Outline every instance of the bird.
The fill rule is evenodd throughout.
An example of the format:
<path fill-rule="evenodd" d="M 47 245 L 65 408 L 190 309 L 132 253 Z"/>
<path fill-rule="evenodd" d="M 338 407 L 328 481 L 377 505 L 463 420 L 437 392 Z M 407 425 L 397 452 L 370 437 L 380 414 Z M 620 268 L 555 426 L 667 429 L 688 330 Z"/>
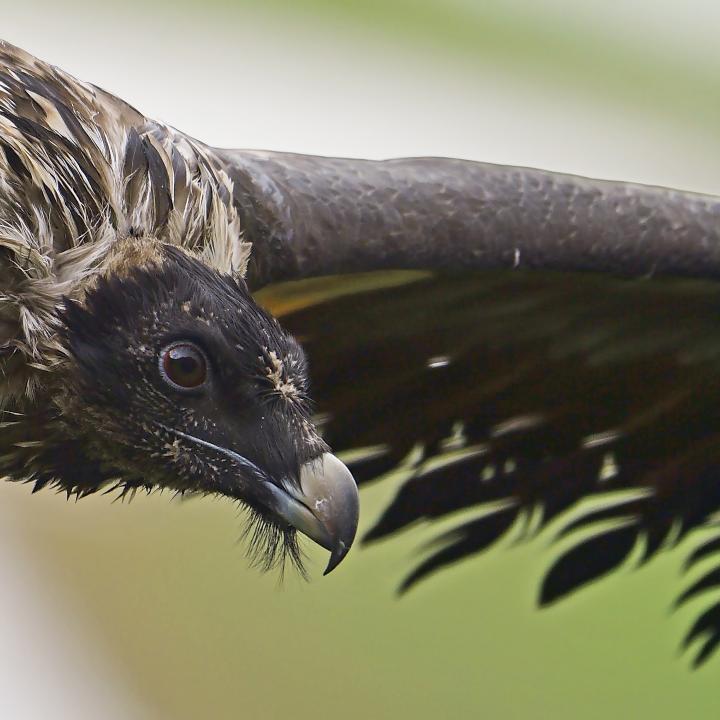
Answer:
<path fill-rule="evenodd" d="M 352 544 L 358 520 L 357 487 L 348 469 L 331 453 L 312 423 L 305 352 L 253 298 L 244 279 L 250 246 L 241 233 L 230 180 L 222 165 L 200 144 L 144 118 L 126 104 L 5 43 L 0 46 L 0 366 L 0 475 L 33 483 L 36 491 L 50 484 L 80 498 L 102 488 L 131 494 L 139 488 L 172 490 L 180 494 L 218 494 L 235 499 L 249 510 L 249 547 L 260 566 L 302 565 L 296 534 L 300 530 L 331 552 L 327 573 L 341 561 Z"/>
<path fill-rule="evenodd" d="M 3 42 L 0 65 L 0 476 L 81 497 L 102 490 L 129 496 L 142 489 L 225 496 L 247 508 L 251 558 L 265 569 L 292 562 L 304 572 L 297 531 L 331 551 L 327 573 L 345 558 L 356 535 L 359 513 L 357 485 L 401 477 L 397 493 L 363 538 L 364 543 L 382 542 L 412 525 L 475 511 L 433 542 L 399 586 L 402 593 L 446 567 L 485 551 L 511 531 L 528 538 L 559 522 L 558 538 L 571 541 L 540 584 L 539 604 L 552 604 L 619 567 L 638 548 L 641 563 L 716 523 L 720 501 L 717 393 L 720 340 L 716 325 L 720 301 L 720 198 L 696 193 L 448 158 L 410 158 L 376 161 L 214 148 L 145 116 L 118 98 Z M 700 614 L 684 643 L 701 643 L 694 663 L 704 663 L 720 643 L 720 602 Z M 720 551 L 720 532 L 691 549 L 686 565 L 704 568 Z M 681 604 L 720 584 L 720 566 L 707 570 L 678 597 Z"/>

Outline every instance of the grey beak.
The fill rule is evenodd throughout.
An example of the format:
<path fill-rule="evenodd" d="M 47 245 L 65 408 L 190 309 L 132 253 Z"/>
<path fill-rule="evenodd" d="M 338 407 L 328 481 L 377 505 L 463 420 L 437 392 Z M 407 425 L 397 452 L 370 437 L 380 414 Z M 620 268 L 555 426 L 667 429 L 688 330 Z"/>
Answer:
<path fill-rule="evenodd" d="M 359 497 L 356 483 L 348 468 L 332 454 L 326 453 L 320 457 L 302 466 L 300 472 L 300 489 L 285 484 L 286 501 L 276 508 L 288 523 L 332 553 L 324 574 L 331 572 L 344 558 L 352 545 L 357 529 L 359 514 Z"/>

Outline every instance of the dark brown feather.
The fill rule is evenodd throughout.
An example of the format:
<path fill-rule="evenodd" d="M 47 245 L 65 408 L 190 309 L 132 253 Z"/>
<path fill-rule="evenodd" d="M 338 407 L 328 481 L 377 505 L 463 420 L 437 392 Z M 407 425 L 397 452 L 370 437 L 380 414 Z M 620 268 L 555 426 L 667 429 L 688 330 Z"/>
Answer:
<path fill-rule="evenodd" d="M 542 605 L 559 599 L 619 566 L 639 542 L 644 543 L 643 562 L 697 528 L 707 527 L 720 507 L 720 415 L 718 409 L 720 342 L 716 331 L 720 293 L 715 283 L 684 280 L 629 280 L 600 275 L 508 272 L 439 276 L 320 301 L 283 315 L 284 324 L 302 337 L 310 357 L 314 395 L 325 421 L 325 438 L 337 451 L 369 447 L 369 462 L 356 461 L 351 469 L 364 481 L 396 467 L 422 448 L 413 470 L 364 540 L 376 542 L 410 526 L 476 507 L 479 517 L 462 522 L 426 550 L 424 559 L 401 584 L 403 591 L 445 566 L 485 550 L 519 520 L 540 511 L 539 529 L 591 495 L 596 503 L 567 523 L 560 536 L 579 539 L 551 566 L 539 594 Z M 717 582 L 716 572 L 689 589 L 682 601 Z"/>

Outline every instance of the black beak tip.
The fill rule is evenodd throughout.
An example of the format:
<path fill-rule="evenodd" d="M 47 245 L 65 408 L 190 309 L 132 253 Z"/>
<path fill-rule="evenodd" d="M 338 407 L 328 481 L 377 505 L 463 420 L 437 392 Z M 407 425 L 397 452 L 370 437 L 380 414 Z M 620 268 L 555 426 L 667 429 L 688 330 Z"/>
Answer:
<path fill-rule="evenodd" d="M 328 564 L 323 573 L 323 577 L 327 575 L 335 569 L 343 560 L 349 551 L 352 543 L 345 543 L 344 541 L 340 540 L 332 551 Z"/>
<path fill-rule="evenodd" d="M 339 565 L 347 555 L 355 538 L 359 517 L 359 499 L 357 486 L 351 472 L 340 460 L 330 453 L 325 453 L 320 457 L 303 465 L 300 472 L 300 492 L 290 490 L 296 502 L 289 503 L 283 498 L 281 515 L 285 520 L 331 553 L 324 575 L 328 574 Z"/>

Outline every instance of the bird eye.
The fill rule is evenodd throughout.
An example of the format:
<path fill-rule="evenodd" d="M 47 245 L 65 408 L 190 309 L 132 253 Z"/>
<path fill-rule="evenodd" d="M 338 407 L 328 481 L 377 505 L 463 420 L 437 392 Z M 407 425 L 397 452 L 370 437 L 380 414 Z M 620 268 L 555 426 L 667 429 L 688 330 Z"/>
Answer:
<path fill-rule="evenodd" d="M 206 383 L 208 371 L 206 359 L 204 353 L 192 343 L 180 342 L 171 345 L 162 350 L 159 360 L 160 370 L 163 377 L 173 388 L 183 390 L 195 389 Z"/>

